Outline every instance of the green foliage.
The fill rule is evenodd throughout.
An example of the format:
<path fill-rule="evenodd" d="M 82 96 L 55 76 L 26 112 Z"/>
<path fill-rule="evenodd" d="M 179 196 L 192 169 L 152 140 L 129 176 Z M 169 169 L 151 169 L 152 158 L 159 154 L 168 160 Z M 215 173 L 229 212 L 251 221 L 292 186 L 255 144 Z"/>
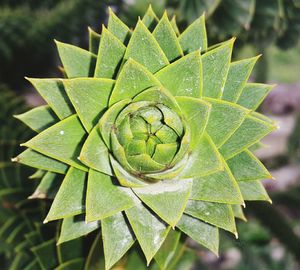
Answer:
<path fill-rule="evenodd" d="M 249 88 L 246 82 L 256 59 L 247 59 L 241 72 L 235 71 L 231 59 L 234 39 L 208 50 L 204 17 L 200 17 L 183 32 L 178 34 L 175 22 L 171 23 L 166 13 L 159 20 L 150 6 L 143 19 L 138 21 L 134 30 L 130 30 L 111 11 L 107 29 L 103 28 L 97 53 L 91 44 L 89 51 L 65 43 L 57 42 L 58 49 L 67 79 L 29 79 L 50 107 L 40 107 L 17 117 L 40 133 L 21 145 L 29 148 L 14 159 L 16 161 L 65 176 L 59 188 L 54 178 L 47 174 L 35 193 L 54 200 L 44 222 L 63 219 L 59 243 L 64 242 L 97 230 L 101 221 L 106 270 L 111 268 L 130 248 L 137 241 L 149 264 L 153 258 L 165 270 L 171 266 L 169 262 L 177 258 L 164 255 L 169 244 L 175 251 L 179 245 L 181 231 L 217 254 L 219 242 L 219 227 L 236 234 L 235 217 L 243 217 L 240 208 L 248 200 L 270 200 L 259 180 L 270 175 L 263 166 L 247 149 L 277 127 L 268 117 L 252 111 L 264 97 L 268 87 L 256 87 L 257 95 L 248 103 Z M 90 42 L 100 37 L 90 32 Z M 230 85 L 235 88 L 234 94 Z M 66 173 L 65 166 L 69 167 Z"/>
<path fill-rule="evenodd" d="M 79 0 L 71 0 L 63 1 L 59 0 L 47 1 L 41 1 L 31 0 L 28 1 L 2 1 L 0 7 L 0 56 L 1 60 L 0 75 L 0 80 L 15 87 L 19 87 L 24 83 L 23 78 L 25 74 L 44 74 L 56 65 L 55 60 L 55 52 L 53 49 L 53 38 L 62 39 L 67 42 L 73 41 L 74 36 L 81 37 L 86 30 L 86 25 L 91 25 L 98 28 L 100 24 L 95 24 L 96 18 L 103 20 L 104 14 L 104 5 L 103 1 L 97 1 L 89 0 L 84 2 Z M 82 45 L 86 43 L 83 38 L 79 38 L 76 42 Z"/>
<path fill-rule="evenodd" d="M 133 26 L 136 16 L 146 11 L 148 4 L 151 3 L 155 9 L 161 14 L 165 8 L 175 15 L 180 29 L 191 23 L 205 12 L 208 26 L 208 33 L 209 39 L 215 42 L 220 42 L 227 38 L 234 36 L 238 37 L 239 44 L 247 44 L 251 43 L 255 46 L 265 47 L 275 43 L 281 48 L 285 49 L 290 48 L 296 45 L 299 39 L 300 27 L 299 15 L 300 5 L 298 0 L 289 0 L 285 1 L 279 0 L 258 1 L 254 0 L 246 0 L 242 1 L 236 0 L 184 0 L 144 1 L 136 0 L 129 3 L 123 3 L 121 10 L 121 16 L 127 23 Z"/>

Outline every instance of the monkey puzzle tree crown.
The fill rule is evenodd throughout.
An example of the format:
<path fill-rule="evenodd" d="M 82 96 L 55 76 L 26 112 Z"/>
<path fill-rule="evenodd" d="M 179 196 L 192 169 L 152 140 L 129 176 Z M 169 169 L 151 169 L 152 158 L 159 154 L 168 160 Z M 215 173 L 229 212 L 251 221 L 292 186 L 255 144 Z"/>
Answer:
<path fill-rule="evenodd" d="M 276 127 L 272 120 L 254 111 L 273 86 L 246 82 L 258 57 L 231 62 L 234 39 L 208 48 L 204 16 L 200 17 L 180 34 L 174 18 L 170 21 L 166 13 L 159 20 L 150 6 L 143 18 L 139 20 L 132 31 L 110 10 L 107 28 L 103 26 L 101 36 L 90 29 L 90 47 L 88 51 L 72 45 L 56 42 L 66 79 L 28 79 L 48 104 L 33 109 L 17 117 L 39 134 L 22 145 L 28 148 L 14 160 L 33 167 L 56 174 L 65 174 L 45 221 L 63 219 L 59 243 L 85 235 L 101 227 L 107 268 L 111 267 L 127 252 L 134 242 L 138 242 L 149 264 L 153 257 L 164 270 L 167 266 L 171 255 L 167 251 L 176 250 L 182 232 L 217 254 L 219 242 L 219 228 L 236 234 L 235 218 L 243 218 L 241 207 L 248 200 L 270 200 L 260 180 L 271 176 L 267 170 L 251 151 L 259 141 Z M 47 197 L 47 187 L 52 184 L 50 179 L 41 182 L 33 198 Z"/>

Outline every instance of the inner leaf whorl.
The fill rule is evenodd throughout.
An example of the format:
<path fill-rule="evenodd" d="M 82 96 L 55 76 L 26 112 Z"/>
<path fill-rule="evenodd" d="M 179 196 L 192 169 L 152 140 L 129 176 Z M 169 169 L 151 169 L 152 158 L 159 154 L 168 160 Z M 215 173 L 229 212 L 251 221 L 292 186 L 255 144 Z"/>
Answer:
<path fill-rule="evenodd" d="M 119 161 L 121 165 L 132 168 L 134 175 L 144 175 L 144 174 L 164 171 L 174 166 L 172 162 L 176 156 L 180 147 L 181 141 L 185 133 L 185 125 L 183 121 L 178 115 L 165 105 L 158 103 L 140 102 L 136 102 L 128 105 L 119 115 L 116 120 L 114 127 L 116 136 L 121 147 L 123 147 L 126 158 L 126 164 L 117 156 L 114 157 Z"/>

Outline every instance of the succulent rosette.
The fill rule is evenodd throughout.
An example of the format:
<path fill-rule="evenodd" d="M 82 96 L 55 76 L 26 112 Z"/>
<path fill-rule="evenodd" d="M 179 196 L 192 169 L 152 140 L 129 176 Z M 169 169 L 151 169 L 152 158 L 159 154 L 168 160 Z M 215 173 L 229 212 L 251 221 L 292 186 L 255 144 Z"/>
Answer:
<path fill-rule="evenodd" d="M 169 250 L 176 250 L 182 232 L 217 254 L 219 241 L 219 228 L 236 234 L 235 218 L 243 218 L 241 206 L 248 200 L 270 200 L 260 180 L 271 176 L 260 161 L 252 154 L 252 150 L 264 136 L 277 127 L 271 120 L 254 111 L 273 86 L 246 82 L 258 57 L 231 62 L 234 39 L 208 48 L 204 16 L 200 17 L 180 34 L 174 18 L 170 21 L 166 13 L 159 20 L 150 6 L 143 18 L 138 20 L 136 27 L 131 31 L 110 9 L 107 29 L 103 26 L 101 36 L 90 29 L 90 51 L 57 41 L 58 49 L 66 79 L 28 79 L 48 104 L 16 116 L 39 134 L 22 145 L 28 148 L 14 160 L 53 174 L 65 174 L 45 221 L 63 219 L 59 243 L 82 236 L 101 227 L 107 268 L 111 267 L 126 253 L 135 241 L 139 243 L 148 263 L 154 258 L 164 270 L 170 257 Z M 34 197 L 48 197 L 37 190 Z"/>

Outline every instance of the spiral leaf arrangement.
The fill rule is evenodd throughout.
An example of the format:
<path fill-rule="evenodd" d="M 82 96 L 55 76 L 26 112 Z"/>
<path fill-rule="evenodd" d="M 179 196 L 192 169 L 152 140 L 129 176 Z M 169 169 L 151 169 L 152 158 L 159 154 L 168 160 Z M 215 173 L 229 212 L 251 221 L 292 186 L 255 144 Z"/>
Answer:
<path fill-rule="evenodd" d="M 65 175 L 44 222 L 63 219 L 58 244 L 77 238 L 101 227 L 107 269 L 111 268 L 130 248 L 137 240 L 149 264 L 153 257 L 162 269 L 166 269 L 172 255 L 167 252 L 177 249 L 182 232 L 217 254 L 219 242 L 219 228 L 236 234 L 235 217 L 243 218 L 241 206 L 248 200 L 270 200 L 264 188 L 259 180 L 271 177 L 267 170 L 251 151 L 264 136 L 277 127 L 271 120 L 254 111 L 273 86 L 246 82 L 258 57 L 231 62 L 234 39 L 208 48 L 204 16 L 200 17 L 183 32 L 179 33 L 175 20 L 169 20 L 166 13 L 159 20 L 150 6 L 143 18 L 139 19 L 134 30 L 129 29 L 110 9 L 107 29 L 103 26 L 101 36 L 90 29 L 90 51 L 56 41 L 66 79 L 28 79 L 49 105 L 38 107 L 16 117 L 40 134 L 23 144 L 28 148 L 13 160 L 52 173 Z M 34 197 L 48 197 L 38 189 Z"/>

